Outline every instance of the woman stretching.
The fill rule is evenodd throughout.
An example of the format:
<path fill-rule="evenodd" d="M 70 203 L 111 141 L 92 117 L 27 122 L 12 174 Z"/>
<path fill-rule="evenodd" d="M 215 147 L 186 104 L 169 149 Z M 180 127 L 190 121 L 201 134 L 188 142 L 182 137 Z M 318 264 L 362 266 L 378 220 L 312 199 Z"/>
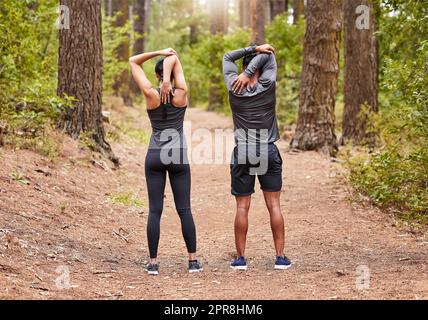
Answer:
<path fill-rule="evenodd" d="M 130 58 L 130 63 L 133 77 L 146 98 L 147 108 L 152 127 L 152 134 L 145 162 L 145 171 L 149 201 L 149 214 L 147 226 L 147 233 L 150 256 L 150 262 L 147 267 L 148 275 L 159 275 L 159 265 L 157 261 L 160 232 L 160 222 L 164 204 L 164 193 L 166 181 L 166 174 L 168 173 L 171 186 L 173 192 L 175 205 L 181 221 L 182 232 L 189 255 L 189 273 L 202 271 L 201 265 L 196 259 L 196 232 L 191 209 L 190 200 L 191 182 L 190 167 L 187 160 L 186 144 L 183 132 L 183 123 L 187 105 L 187 87 L 181 63 L 173 49 L 167 49 L 160 51 L 144 53 Z M 155 72 L 161 88 L 154 88 L 141 67 L 143 63 L 157 56 L 164 56 L 156 63 Z"/>

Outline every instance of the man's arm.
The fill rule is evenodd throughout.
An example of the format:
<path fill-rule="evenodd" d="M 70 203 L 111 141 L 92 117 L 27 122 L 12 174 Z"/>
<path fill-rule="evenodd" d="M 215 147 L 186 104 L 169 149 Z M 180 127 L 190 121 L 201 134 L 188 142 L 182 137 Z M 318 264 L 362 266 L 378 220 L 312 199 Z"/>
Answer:
<path fill-rule="evenodd" d="M 234 83 L 238 76 L 238 68 L 235 61 L 240 59 L 247 55 L 252 54 L 256 52 L 256 46 L 253 46 L 236 50 L 235 50 L 225 54 L 223 60 L 223 69 L 224 79 L 226 84 L 229 91 L 231 91 L 233 87 L 233 83 Z"/>
<path fill-rule="evenodd" d="M 277 66 L 275 56 L 274 54 L 267 54 L 263 53 L 256 56 L 250 63 L 244 72 L 247 76 L 247 77 L 251 78 L 257 71 L 257 70 L 261 70 L 261 75 L 258 82 L 265 87 L 269 86 L 276 81 L 277 71 Z"/>
<path fill-rule="evenodd" d="M 251 78 L 259 68 L 261 70 L 263 75 L 263 69 L 269 69 L 264 66 L 270 61 L 264 56 L 267 55 L 274 56 L 275 52 L 275 48 L 268 44 L 264 44 L 256 47 L 256 52 L 260 53 L 251 61 L 251 62 L 247 69 L 237 77 L 234 78 L 232 85 L 232 90 L 234 93 L 241 94 L 246 87 L 249 92 L 252 89 L 248 87 Z M 273 74 L 265 74 L 262 78 L 262 82 L 264 86 L 271 84 L 265 79 L 271 79 Z M 270 59 L 274 59 L 269 62 L 274 63 L 268 67 L 275 70 L 273 77 L 276 78 L 276 62 L 274 57 Z M 263 58 L 258 56 L 263 55 Z"/>

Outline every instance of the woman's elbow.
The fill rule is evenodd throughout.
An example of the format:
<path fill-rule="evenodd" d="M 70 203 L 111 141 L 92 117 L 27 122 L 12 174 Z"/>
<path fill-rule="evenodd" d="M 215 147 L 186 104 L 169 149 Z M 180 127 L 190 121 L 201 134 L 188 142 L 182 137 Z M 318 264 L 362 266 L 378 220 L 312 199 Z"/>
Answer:
<path fill-rule="evenodd" d="M 176 63 L 178 61 L 178 57 L 175 55 L 169 55 L 171 56 L 167 56 L 165 59 L 165 61 L 172 63 Z"/>

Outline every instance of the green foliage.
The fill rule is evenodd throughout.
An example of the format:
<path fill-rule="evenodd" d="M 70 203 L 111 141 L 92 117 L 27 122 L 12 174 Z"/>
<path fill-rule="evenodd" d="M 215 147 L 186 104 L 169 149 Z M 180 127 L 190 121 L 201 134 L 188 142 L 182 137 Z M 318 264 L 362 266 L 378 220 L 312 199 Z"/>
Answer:
<path fill-rule="evenodd" d="M 173 47 L 179 52 L 189 85 L 191 105 L 207 107 L 209 99 L 210 88 L 216 87 L 222 96 L 223 106 L 216 112 L 229 113 L 227 89 L 224 84 L 222 69 L 222 60 L 224 53 L 234 49 L 250 45 L 251 41 L 250 30 L 242 29 L 231 29 L 227 35 L 213 35 L 209 33 L 207 22 L 210 18 L 199 14 L 190 16 L 192 1 L 166 0 L 165 6 L 169 10 L 162 10 L 158 3 L 153 3 L 150 19 L 151 28 L 146 46 L 149 51 L 167 47 Z M 303 40 L 306 22 L 302 19 L 298 25 L 290 25 L 285 14 L 277 17 L 273 23 L 266 28 L 267 40 L 277 48 L 277 58 L 279 67 L 278 78 L 278 114 L 280 123 L 284 125 L 294 123 L 297 117 L 300 75 L 303 53 Z M 189 32 L 189 25 L 194 26 L 198 32 L 197 40 L 191 38 Z M 152 76 L 153 72 L 152 64 L 148 63 L 145 67 L 146 74 L 155 81 Z"/>
<path fill-rule="evenodd" d="M 112 203 L 117 204 L 139 208 L 145 208 L 145 201 L 134 196 L 131 192 L 126 192 L 128 193 L 118 193 L 112 194 L 108 197 Z"/>
<path fill-rule="evenodd" d="M 22 172 L 18 171 L 13 171 L 10 175 L 11 180 L 18 182 L 23 185 L 29 185 L 30 183 Z"/>
<path fill-rule="evenodd" d="M 181 53 L 187 50 L 189 46 L 198 39 L 191 39 L 190 34 L 190 26 L 194 27 L 196 31 L 201 37 L 206 35 L 204 31 L 208 29 L 207 18 L 200 9 L 201 4 L 192 0 L 163 0 L 162 2 L 154 1 L 151 2 L 151 13 L 149 19 L 149 36 L 146 45 L 148 51 L 153 51 L 165 48 L 172 47 Z"/>
<path fill-rule="evenodd" d="M 223 55 L 227 52 L 237 48 L 245 47 L 250 44 L 250 33 L 246 30 L 239 29 L 233 33 L 225 35 L 218 34 L 214 35 L 207 34 L 187 51 L 181 56 L 187 79 L 191 87 L 191 100 L 193 104 L 206 105 L 208 101 L 210 87 L 215 86 L 219 88 L 222 95 L 223 103 L 223 108 L 215 111 L 222 112 L 229 112 L 227 90 L 225 86 L 223 78 L 222 65 Z"/>
<path fill-rule="evenodd" d="M 135 119 L 126 117 L 127 119 L 118 122 L 116 130 L 109 131 L 109 137 L 116 141 L 129 144 L 130 142 L 139 145 L 148 145 L 152 134 L 144 130 L 135 123 Z"/>
<path fill-rule="evenodd" d="M 278 64 L 277 101 L 277 109 L 278 119 L 281 126 L 297 122 L 297 116 L 299 104 L 299 93 L 301 68 L 303 61 L 303 45 L 305 29 L 305 19 L 300 19 L 297 25 L 288 24 L 288 16 L 284 14 L 276 17 L 274 21 L 266 29 L 266 35 L 267 41 L 277 49 L 276 57 Z"/>
<path fill-rule="evenodd" d="M 65 203 L 61 203 L 60 206 L 60 213 L 63 214 L 64 214 L 67 208 L 67 204 Z"/>
<path fill-rule="evenodd" d="M 104 15 L 102 20 L 103 26 L 102 25 L 103 39 L 103 91 L 105 95 L 109 95 L 113 93 L 113 85 L 116 81 L 116 77 L 124 71 L 129 71 L 129 65 L 127 61 L 120 61 L 117 57 L 116 50 L 124 43 L 129 43 L 129 37 L 131 30 L 132 22 L 128 20 L 128 21 L 124 26 L 118 27 L 114 25 L 114 24 L 120 13 L 119 13 L 112 17 Z M 134 37 L 142 37 L 145 35 L 135 34 Z"/>
<path fill-rule="evenodd" d="M 144 145 L 148 145 L 150 141 L 150 134 L 140 129 L 130 128 L 125 128 L 123 129 L 126 136 L 130 138 L 138 144 Z"/>
<path fill-rule="evenodd" d="M 58 31 L 55 24 L 57 17 L 57 1 L 53 0 L 40 1 L 30 0 L 25 1 L 15 0 L 9 0 L 0 2 L 0 118 L 6 125 L 6 143 L 14 143 L 20 147 L 24 147 L 50 154 L 53 143 L 50 139 L 46 137 L 45 129 L 50 127 L 69 104 L 69 99 L 61 99 L 56 96 L 57 76 L 57 67 Z"/>
<path fill-rule="evenodd" d="M 119 105 L 111 98 L 106 102 L 105 108 L 110 111 L 109 119 L 112 125 L 106 127 L 107 140 L 130 145 L 148 145 L 151 137 L 151 130 L 147 130 L 145 126 L 146 121 L 142 121 L 141 119 L 147 119 L 147 112 L 145 108 L 140 105 L 136 105 L 136 107 L 131 110 L 126 110 L 123 105 Z"/>
<path fill-rule="evenodd" d="M 47 123 L 43 129 L 43 132 L 39 132 L 37 136 L 25 136 L 19 130 L 17 133 L 11 134 L 6 135 L 5 143 L 12 145 L 19 149 L 24 149 L 33 151 L 54 160 L 59 156 L 61 148 L 62 137 Z"/>
<path fill-rule="evenodd" d="M 350 170 L 350 181 L 358 191 L 367 195 L 377 204 L 398 209 L 401 216 L 427 223 L 428 219 L 428 72 L 428 22 L 427 15 L 428 1 L 385 1 L 384 14 L 382 15 L 381 46 L 383 52 L 381 86 L 381 112 L 378 122 L 378 128 L 381 134 L 382 148 L 373 154 L 360 154 L 351 156 L 348 162 Z"/>
<path fill-rule="evenodd" d="M 84 149 L 86 148 L 92 151 L 96 151 L 97 150 L 97 146 L 96 143 L 93 138 L 92 139 L 94 133 L 90 131 L 86 131 L 86 132 L 81 133 L 79 137 L 79 143 L 80 147 Z"/>

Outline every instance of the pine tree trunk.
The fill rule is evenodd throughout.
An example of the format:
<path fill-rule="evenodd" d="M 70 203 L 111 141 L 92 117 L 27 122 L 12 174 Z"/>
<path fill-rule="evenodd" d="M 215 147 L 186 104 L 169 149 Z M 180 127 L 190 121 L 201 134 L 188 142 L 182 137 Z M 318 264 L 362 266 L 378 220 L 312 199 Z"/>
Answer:
<path fill-rule="evenodd" d="M 347 141 L 351 141 L 356 144 L 366 144 L 373 145 L 375 137 L 375 132 L 368 132 L 367 127 L 368 117 L 372 114 L 378 112 L 378 42 L 374 34 L 376 30 L 376 13 L 377 7 L 373 5 L 373 1 L 369 0 L 361 0 L 357 2 L 350 0 L 344 0 L 344 21 L 345 57 L 344 98 L 345 102 L 343 120 L 343 134 L 340 143 L 343 144 Z M 356 14 L 356 10 L 359 5 L 366 5 L 370 10 L 368 25 L 368 29 L 363 29 L 357 25 L 357 20 L 361 13 Z M 364 105 L 367 109 L 363 108 Z"/>
<path fill-rule="evenodd" d="M 198 9 L 196 0 L 191 0 L 191 4 L 190 13 L 192 17 L 192 19 L 189 27 L 190 27 L 189 43 L 192 45 L 196 43 L 198 38 L 198 22 L 195 17 L 196 17 Z"/>
<path fill-rule="evenodd" d="M 307 0 L 307 26 L 304 44 L 304 59 L 301 80 L 299 113 L 297 126 L 295 135 L 291 143 L 291 147 L 303 150 L 320 150 L 333 156 L 337 150 L 337 144 L 335 132 L 335 106 L 339 69 L 340 39 L 341 31 L 342 11 L 341 0 Z"/>
<path fill-rule="evenodd" d="M 246 28 L 250 28 L 251 26 L 251 9 L 250 0 L 241 0 L 242 4 L 242 27 Z"/>
<path fill-rule="evenodd" d="M 130 93 L 130 73 L 128 69 L 125 69 L 116 77 L 113 86 L 114 93 L 115 95 L 123 98 L 124 104 L 128 106 L 132 106 L 132 101 Z M 113 0 L 112 3 L 112 7 L 113 15 L 119 14 L 116 20 L 114 25 L 117 27 L 121 27 L 125 26 L 128 21 L 129 11 L 129 4 L 128 0 Z M 119 61 L 126 62 L 129 60 L 129 50 L 130 44 L 129 39 L 120 44 L 116 51 L 116 56 Z"/>
<path fill-rule="evenodd" d="M 211 13 L 210 30 L 212 35 L 221 34 L 226 34 L 228 27 L 228 0 L 218 0 L 214 1 L 209 1 L 209 9 Z M 208 110 L 211 111 L 221 108 L 223 105 L 223 101 L 221 93 L 221 88 L 215 84 L 221 83 L 222 79 L 212 78 L 211 81 L 211 85 L 209 95 L 209 105 Z M 215 53 L 213 52 L 213 56 L 211 57 L 211 61 L 215 61 L 216 59 Z"/>
<path fill-rule="evenodd" d="M 271 20 L 272 22 L 275 18 L 275 17 L 288 11 L 288 0 L 270 0 L 271 12 Z"/>
<path fill-rule="evenodd" d="M 244 0 L 237 0 L 238 13 L 239 17 L 239 25 L 241 28 L 245 27 L 245 23 L 244 21 L 245 17 L 244 6 L 245 5 Z"/>
<path fill-rule="evenodd" d="M 210 28 L 211 34 L 218 34 L 216 33 L 226 34 L 228 27 L 228 0 L 217 0 L 215 1 L 210 1 L 209 4 L 210 15 L 211 17 L 210 24 Z"/>
<path fill-rule="evenodd" d="M 189 7 L 189 11 L 191 18 L 189 28 L 190 26 L 189 42 L 190 46 L 194 45 L 198 42 L 199 32 L 200 32 L 199 27 L 199 13 L 198 15 L 199 9 L 198 0 L 191 0 L 191 7 Z M 195 107 L 197 102 L 198 94 L 198 81 L 193 78 L 188 78 L 187 81 L 189 82 L 188 103 L 188 107 Z"/>
<path fill-rule="evenodd" d="M 145 48 L 145 40 L 142 36 L 144 35 L 145 31 L 146 13 L 145 8 L 146 10 L 146 0 L 134 0 L 133 15 L 136 17 L 134 23 L 134 31 L 136 35 L 136 39 L 133 44 L 133 54 L 135 55 L 143 53 Z M 131 85 L 131 91 L 138 96 L 142 94 L 140 89 L 132 77 L 131 77 L 130 81 Z"/>
<path fill-rule="evenodd" d="M 252 37 L 252 41 L 257 44 L 260 45 L 265 43 L 265 34 L 266 16 L 267 4 L 265 0 L 251 0 L 251 15 Z"/>
<path fill-rule="evenodd" d="M 305 14 L 305 4 L 304 0 L 293 0 L 293 24 L 297 24 L 298 20 Z"/>
<path fill-rule="evenodd" d="M 61 0 L 60 3 L 70 8 L 70 29 L 60 29 L 59 40 L 58 93 L 60 97 L 69 96 L 75 97 L 72 108 L 68 109 L 64 114 L 61 124 L 66 133 L 77 139 L 84 132 L 92 138 L 96 146 L 96 150 L 102 153 L 116 164 L 118 164 L 118 160 L 114 155 L 109 144 L 105 140 L 105 133 L 102 121 L 102 47 L 101 4 L 100 0 L 89 1 L 83 2 L 79 0 Z"/>
<path fill-rule="evenodd" d="M 238 0 L 238 7 L 239 15 L 240 27 L 245 28 L 251 27 L 251 9 L 250 0 Z"/>
<path fill-rule="evenodd" d="M 112 0 L 105 0 L 103 1 L 104 3 L 104 12 L 106 16 L 111 16 L 112 14 Z"/>

